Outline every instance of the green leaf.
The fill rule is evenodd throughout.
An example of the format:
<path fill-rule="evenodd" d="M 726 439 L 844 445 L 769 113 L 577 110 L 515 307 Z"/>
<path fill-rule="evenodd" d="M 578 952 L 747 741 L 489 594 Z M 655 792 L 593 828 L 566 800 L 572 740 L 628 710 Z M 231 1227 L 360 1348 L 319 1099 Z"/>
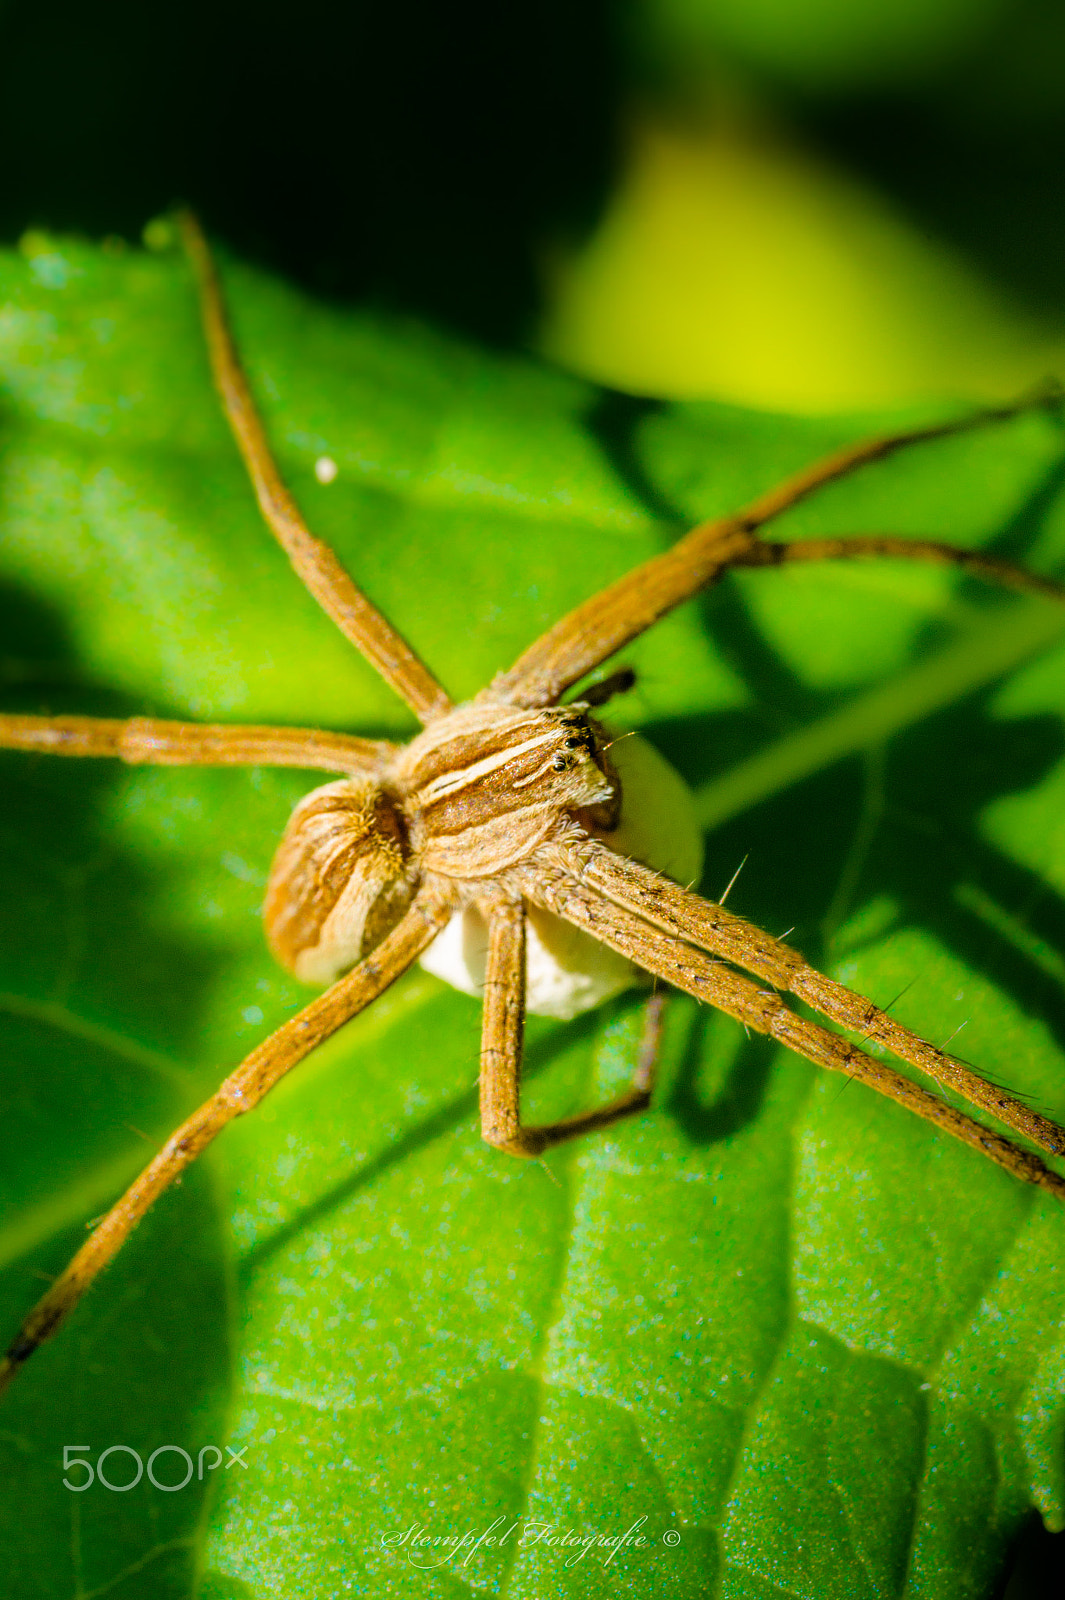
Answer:
<path fill-rule="evenodd" d="M 8 1593 L 22 1597 L 435 1595 L 743 1597 L 986 1596 L 1029 1507 L 1065 1525 L 1061 1207 L 857 1085 L 838 1081 L 679 997 L 671 1006 L 654 1112 L 529 1165 L 483 1147 L 476 1122 L 477 1006 L 415 971 L 315 1055 L 164 1198 L 61 1333 L 27 1365 L 0 1412 Z M 1061 724 L 1065 615 L 934 571 L 867 563 L 745 574 L 676 613 L 625 653 L 640 675 L 614 720 L 643 729 L 693 784 L 709 828 L 706 892 L 719 893 L 747 857 L 729 902 L 937 1041 L 951 1036 L 979 1068 L 1064 1119 L 1065 767 Z M 9 708 L 299 723 L 404 737 L 413 721 L 302 591 L 259 519 L 209 383 L 188 272 L 182 260 L 33 237 L 0 261 L 0 671 Z M 528 361 L 489 355 L 415 326 L 316 305 L 260 274 L 226 264 L 236 329 L 286 475 L 312 523 L 457 697 L 471 694 L 562 612 L 708 514 L 730 508 L 876 419 L 792 420 L 706 405 L 660 407 L 607 394 Z M 128 768 L 7 753 L 1 767 L 3 1314 L 12 1330 L 84 1233 L 183 1113 L 308 995 L 266 957 L 257 910 L 274 843 L 310 773 Z M 1052 571 L 1065 555 L 1061 434 L 1047 417 L 1032 416 L 881 463 L 792 513 L 780 532 L 899 530 L 981 546 Z M 533 1117 L 565 1114 L 608 1094 L 630 1072 L 641 1026 L 638 994 L 575 1022 L 531 1027 L 526 1102 Z M 64 1446 L 121 1486 L 162 1446 L 203 1464 L 185 1488 L 64 1488 Z M 180 1482 L 183 1456 L 155 1457 L 158 1482 Z M 327 486 L 313 472 L 322 455 L 340 469 Z"/>

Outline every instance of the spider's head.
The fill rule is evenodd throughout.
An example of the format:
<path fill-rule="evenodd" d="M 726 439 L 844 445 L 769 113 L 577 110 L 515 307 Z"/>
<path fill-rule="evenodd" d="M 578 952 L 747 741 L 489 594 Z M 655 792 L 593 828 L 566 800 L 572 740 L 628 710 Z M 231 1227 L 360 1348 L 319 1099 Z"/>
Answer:
<path fill-rule="evenodd" d="M 567 808 L 581 808 L 610 800 L 615 793 L 616 777 L 604 761 L 602 733 L 588 716 L 588 707 L 581 702 L 538 712 L 543 726 L 543 756 L 533 780 L 554 803 Z"/>

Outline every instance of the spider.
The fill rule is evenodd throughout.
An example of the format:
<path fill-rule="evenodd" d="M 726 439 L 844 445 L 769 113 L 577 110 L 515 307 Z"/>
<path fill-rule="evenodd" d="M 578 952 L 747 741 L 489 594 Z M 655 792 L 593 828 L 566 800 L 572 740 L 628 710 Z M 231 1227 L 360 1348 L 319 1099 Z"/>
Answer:
<path fill-rule="evenodd" d="M 196 281 L 214 380 L 265 520 L 313 597 L 424 724 L 408 746 L 309 729 L 11 715 L 0 717 L 0 746 L 71 756 L 111 756 L 133 763 L 296 766 L 340 775 L 298 803 L 275 856 L 263 911 L 273 953 L 302 980 L 330 986 L 252 1052 L 179 1127 L 103 1219 L 25 1320 L 0 1363 L 0 1390 L 58 1328 L 156 1199 L 233 1119 L 252 1110 L 279 1080 L 341 1026 L 380 996 L 460 915 L 479 914 L 485 927 L 480 1099 L 481 1135 L 502 1152 L 525 1158 L 645 1110 L 653 1092 L 660 1004 L 651 1000 L 645 1039 L 630 1088 L 607 1104 L 544 1126 L 522 1123 L 520 1097 L 529 921 L 554 918 L 605 946 L 626 964 L 714 1006 L 821 1066 L 860 1080 L 981 1152 L 1013 1175 L 1065 1199 L 1065 1179 L 1030 1150 L 974 1120 L 835 1031 L 798 1014 L 781 996 L 790 995 L 836 1026 L 877 1044 L 1049 1155 L 1065 1155 L 1065 1131 L 952 1056 L 911 1032 L 875 1004 L 816 971 L 792 948 L 619 850 L 626 813 L 624 764 L 594 712 L 634 681 L 623 668 L 567 703 L 562 696 L 674 608 L 737 567 L 879 555 L 953 565 L 979 577 L 1063 600 L 1065 587 L 1002 561 L 942 543 L 877 535 L 771 543 L 760 530 L 822 486 L 901 448 L 993 422 L 1057 399 L 1050 388 L 998 409 L 858 443 L 822 460 L 730 515 L 699 525 L 669 550 L 645 562 L 561 619 L 472 701 L 457 707 L 417 656 L 304 523 L 280 477 L 233 341 L 210 249 L 195 217 L 185 212 L 178 222 Z"/>

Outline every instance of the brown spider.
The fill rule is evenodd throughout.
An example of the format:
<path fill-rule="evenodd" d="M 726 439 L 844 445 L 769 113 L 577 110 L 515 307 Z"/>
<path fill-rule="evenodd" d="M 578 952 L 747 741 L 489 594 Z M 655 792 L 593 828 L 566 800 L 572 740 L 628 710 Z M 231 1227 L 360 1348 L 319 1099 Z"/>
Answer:
<path fill-rule="evenodd" d="M 811 1061 L 861 1080 L 972 1146 L 1012 1173 L 1065 1199 L 1065 1180 L 1032 1152 L 980 1124 L 829 1029 L 797 1015 L 780 997 L 788 992 L 835 1024 L 878 1044 L 1052 1156 L 1065 1154 L 1065 1131 L 898 1023 L 876 1005 L 812 969 L 796 951 L 611 847 L 626 803 L 607 737 L 590 712 L 632 682 L 632 673 L 616 672 L 577 702 L 559 703 L 570 688 L 675 607 L 737 566 L 882 555 L 950 564 L 991 580 L 1065 600 L 1065 588 L 1009 564 L 942 543 L 878 536 L 768 543 L 759 530 L 812 491 L 902 447 L 1003 419 L 1051 398 L 1049 392 L 961 420 L 870 440 L 830 456 L 729 516 L 698 526 L 670 550 L 644 563 L 556 623 L 472 702 L 456 707 L 423 664 L 305 525 L 279 476 L 236 352 L 209 249 L 196 221 L 186 214 L 180 224 L 198 284 L 215 382 L 267 522 L 313 597 L 422 720 L 423 731 L 407 747 L 316 730 L 8 715 L 0 718 L 0 745 L 63 755 L 117 757 L 131 763 L 289 765 L 343 775 L 297 805 L 274 861 L 264 911 L 271 948 L 298 977 L 332 986 L 263 1042 L 179 1128 L 100 1223 L 25 1321 L 0 1364 L 0 1390 L 66 1316 L 155 1200 L 232 1119 L 251 1110 L 288 1071 L 378 996 L 423 953 L 458 910 L 475 907 L 487 923 L 480 1089 L 482 1135 L 501 1150 L 524 1157 L 642 1110 L 651 1101 L 656 1009 L 630 1090 L 606 1105 L 546 1126 L 523 1126 L 520 1111 L 527 915 L 551 912 L 642 969 L 777 1040 Z"/>

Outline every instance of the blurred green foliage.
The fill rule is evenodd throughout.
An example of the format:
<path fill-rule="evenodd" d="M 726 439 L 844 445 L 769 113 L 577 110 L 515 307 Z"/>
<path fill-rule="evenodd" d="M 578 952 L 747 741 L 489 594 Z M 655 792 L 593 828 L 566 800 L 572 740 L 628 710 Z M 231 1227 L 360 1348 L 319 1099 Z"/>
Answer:
<path fill-rule="evenodd" d="M 652 91 L 667 108 L 720 99 L 738 72 L 751 93 L 847 170 L 896 203 L 931 237 L 952 246 L 1030 311 L 1062 308 L 1065 150 L 1063 12 L 1055 0 L 941 0 L 935 5 L 896 0 L 846 7 L 825 0 L 775 0 L 697 7 L 693 0 L 550 0 L 528 8 L 462 0 L 444 9 L 425 0 L 387 7 L 309 0 L 296 19 L 281 0 L 197 0 L 169 15 L 122 0 L 58 0 L 50 7 L 10 0 L 0 15 L 0 139 L 7 154 L 0 229 L 11 241 L 35 222 L 136 239 L 145 220 L 182 196 L 244 251 L 330 293 L 372 295 L 495 339 L 526 338 L 541 310 L 543 251 L 588 233 L 616 181 L 621 153 L 617 130 L 634 98 Z M 889 74 L 890 62 L 905 55 L 912 67 Z"/>
<path fill-rule="evenodd" d="M 1063 308 L 1061 261 L 1065 255 L 1065 13 L 1055 0 L 880 0 L 853 6 L 829 0 L 634 0 L 622 10 L 630 32 L 629 69 L 666 107 L 709 107 L 740 94 L 784 119 L 793 132 L 894 204 L 934 240 L 953 248 L 1024 309 L 1043 315 Z"/>
<path fill-rule="evenodd" d="M 649 48 L 656 47 L 678 74 L 693 75 L 701 54 L 703 70 L 712 70 L 724 54 L 744 63 L 752 70 L 807 93 L 854 93 L 871 86 L 904 86 L 925 83 L 982 43 L 1009 8 L 1005 0 L 871 0 L 859 6 L 845 0 L 649 0 L 642 12 Z"/>

